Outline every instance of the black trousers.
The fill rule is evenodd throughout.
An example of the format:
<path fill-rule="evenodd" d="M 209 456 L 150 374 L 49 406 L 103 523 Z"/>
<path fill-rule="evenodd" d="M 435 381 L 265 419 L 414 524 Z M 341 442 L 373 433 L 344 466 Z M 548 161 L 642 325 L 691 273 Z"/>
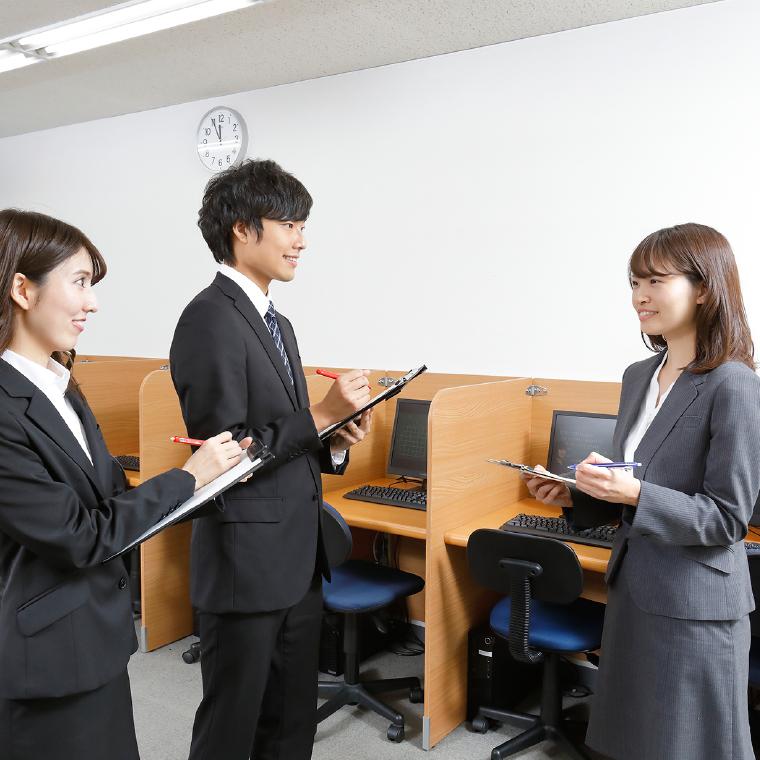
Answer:
<path fill-rule="evenodd" d="M 94 691 L 58 698 L 15 700 L 0 699 L 0 760 L 139 760 L 134 727 L 129 680 L 126 669 L 120 676 Z"/>
<path fill-rule="evenodd" d="M 189 760 L 307 760 L 311 757 L 316 725 L 317 679 L 322 603 L 322 578 L 317 576 L 303 599 L 293 607 L 272 612 L 245 614 L 199 614 L 199 624 L 202 658 L 203 697 L 195 718 Z"/>

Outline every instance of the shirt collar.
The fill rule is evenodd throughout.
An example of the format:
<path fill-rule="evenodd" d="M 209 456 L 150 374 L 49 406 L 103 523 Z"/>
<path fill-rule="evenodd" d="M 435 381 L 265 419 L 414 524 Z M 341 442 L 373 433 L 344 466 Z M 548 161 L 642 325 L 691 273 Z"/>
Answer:
<path fill-rule="evenodd" d="M 662 359 L 655 371 L 650 382 L 648 397 L 648 405 L 654 408 L 658 408 L 662 406 L 662 404 L 672 388 L 673 383 L 667 388 L 660 398 L 660 402 L 659 407 L 655 407 L 660 390 L 659 387 L 659 375 L 667 359 L 667 351 L 664 351 Z"/>
<path fill-rule="evenodd" d="M 70 373 L 64 366 L 51 358 L 48 359 L 47 367 L 43 367 L 35 362 L 7 348 L 0 357 L 20 372 L 30 381 L 41 390 L 47 394 L 53 392 L 63 397 L 69 385 Z"/>
<path fill-rule="evenodd" d="M 256 309 L 263 318 L 266 314 L 269 308 L 270 300 L 268 294 L 264 294 L 256 284 L 242 273 L 226 264 L 221 264 L 219 268 L 219 273 L 227 277 L 239 285 L 251 301 Z"/>

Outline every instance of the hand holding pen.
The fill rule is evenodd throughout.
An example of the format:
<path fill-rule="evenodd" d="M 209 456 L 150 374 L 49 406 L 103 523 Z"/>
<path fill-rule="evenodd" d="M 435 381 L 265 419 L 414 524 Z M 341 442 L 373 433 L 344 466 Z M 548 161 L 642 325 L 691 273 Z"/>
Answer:
<path fill-rule="evenodd" d="M 640 481 L 634 477 L 631 467 L 640 463 L 617 463 L 593 451 L 582 462 L 575 466 L 576 484 L 579 490 L 597 499 L 611 503 L 637 506 L 641 485 Z"/>
<path fill-rule="evenodd" d="M 316 427 L 318 431 L 324 430 L 331 425 L 342 420 L 363 407 L 370 401 L 370 391 L 368 379 L 369 370 L 353 370 L 337 376 L 322 401 L 311 405 L 310 410 Z M 326 374 L 324 370 L 319 374 Z"/>

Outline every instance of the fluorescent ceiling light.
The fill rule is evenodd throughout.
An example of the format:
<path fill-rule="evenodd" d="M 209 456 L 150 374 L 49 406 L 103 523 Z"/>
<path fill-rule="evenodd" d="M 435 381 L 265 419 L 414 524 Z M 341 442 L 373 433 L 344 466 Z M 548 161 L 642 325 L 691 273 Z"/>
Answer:
<path fill-rule="evenodd" d="M 19 39 L 19 44 L 24 48 L 37 49 L 61 42 L 68 41 L 169 11 L 188 6 L 192 0 L 148 0 L 135 3 L 120 5 L 107 11 L 88 15 L 78 20 L 74 20 L 56 25 L 46 30 L 29 34 Z"/>
<path fill-rule="evenodd" d="M 17 40 L 24 49 L 38 51 L 41 56 L 57 57 L 72 54 L 178 26 L 254 5 L 264 0 L 133 0 L 102 12 L 98 12 L 61 24 L 27 33 Z"/>
<path fill-rule="evenodd" d="M 0 48 L 0 73 L 6 72 L 39 62 L 40 58 L 28 57 L 22 53 Z"/>

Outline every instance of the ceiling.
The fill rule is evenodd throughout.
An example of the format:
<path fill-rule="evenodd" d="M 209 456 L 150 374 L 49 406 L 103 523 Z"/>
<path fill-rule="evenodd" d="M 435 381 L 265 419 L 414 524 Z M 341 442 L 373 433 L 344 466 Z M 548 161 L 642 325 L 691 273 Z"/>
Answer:
<path fill-rule="evenodd" d="M 269 0 L 262 4 L 177 28 L 0 74 L 0 137 L 180 103 L 405 61 L 632 17 L 698 5 L 721 0 Z M 120 3 L 107 0 L 0 0 L 0 39 Z"/>

